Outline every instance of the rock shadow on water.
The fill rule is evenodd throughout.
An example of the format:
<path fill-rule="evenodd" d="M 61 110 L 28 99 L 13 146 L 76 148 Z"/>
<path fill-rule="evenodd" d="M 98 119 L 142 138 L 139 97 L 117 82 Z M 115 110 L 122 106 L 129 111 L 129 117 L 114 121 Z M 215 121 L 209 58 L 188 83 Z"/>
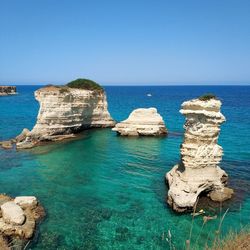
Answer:
<path fill-rule="evenodd" d="M 41 145 L 33 148 L 27 149 L 25 149 L 25 152 L 29 152 L 35 155 L 46 155 L 50 153 L 55 150 L 64 150 L 64 148 L 69 146 L 72 144 L 78 142 L 76 141 L 86 140 L 91 138 L 91 134 L 90 131 L 97 130 L 93 128 L 85 131 L 80 132 L 82 133 L 77 134 L 77 136 L 60 141 L 56 141 L 52 142 L 48 141 L 47 143 L 45 142 Z M 24 151 L 23 149 L 22 151 Z"/>
<path fill-rule="evenodd" d="M 229 182 L 229 185 L 234 189 L 234 193 L 231 199 L 227 200 L 223 202 L 218 202 L 212 201 L 209 197 L 208 198 L 206 193 L 202 193 L 200 196 L 199 201 L 197 205 L 197 209 L 196 210 L 198 211 L 202 209 L 206 211 L 211 215 L 215 215 L 220 213 L 223 212 L 228 209 L 232 212 L 239 212 L 240 209 L 246 198 L 247 198 L 248 190 L 250 190 L 250 182 L 243 179 L 235 179 L 231 178 Z"/>

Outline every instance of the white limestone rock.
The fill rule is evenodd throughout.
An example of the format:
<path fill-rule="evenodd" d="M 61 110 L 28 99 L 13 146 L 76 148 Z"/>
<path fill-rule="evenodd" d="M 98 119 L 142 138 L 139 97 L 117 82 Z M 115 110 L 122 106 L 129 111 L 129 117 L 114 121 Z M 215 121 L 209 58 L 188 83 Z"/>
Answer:
<path fill-rule="evenodd" d="M 67 86 L 62 87 L 48 86 L 35 91 L 35 97 L 40 104 L 39 115 L 38 113 L 37 121 L 34 127 L 30 132 L 26 130 L 16 139 L 18 139 L 16 143 L 17 148 L 29 148 L 34 146 L 40 142 L 61 140 L 72 137 L 78 132 L 88 128 L 107 127 L 112 127 L 116 124 L 108 112 L 108 108 L 105 91 L 101 90 L 89 90 L 66 87 Z"/>
<path fill-rule="evenodd" d="M 196 202 L 199 195 L 204 191 L 208 193 L 212 191 L 223 192 L 224 191 L 223 200 L 227 199 L 231 197 L 230 192 L 224 192 L 228 190 L 224 188 L 227 182 L 228 175 L 218 166 L 222 158 L 223 152 L 222 147 L 217 144 L 221 124 L 225 121 L 225 117 L 220 113 L 221 102 L 218 100 L 213 98 L 206 101 L 196 99 L 184 102 L 180 111 L 186 118 L 186 121 L 184 127 L 185 131 L 184 140 L 181 146 L 181 162 L 165 175 L 169 185 L 168 202 L 175 211 L 182 212 L 188 209 L 192 209 Z"/>
<path fill-rule="evenodd" d="M 1 206 L 2 215 L 3 219 L 6 223 L 17 225 L 21 225 L 23 224 L 25 220 L 25 216 L 23 211 L 21 207 L 16 204 L 16 203 L 12 201 L 8 201 L 2 205 Z"/>
<path fill-rule="evenodd" d="M 157 109 L 155 108 L 138 108 L 140 109 L 136 109 L 129 115 L 128 119 L 116 124 L 116 125 L 112 130 L 123 136 L 156 136 L 163 135 L 167 134 L 167 130 L 164 122 L 163 119 L 159 113 L 157 113 Z"/>
<path fill-rule="evenodd" d="M 45 215 L 45 211 L 34 196 L 27 196 L 17 197 L 14 199 L 4 194 L 0 194 L 0 203 L 1 207 L 0 212 L 0 249 L 6 249 L 3 247 L 11 242 L 15 242 L 15 249 L 23 249 L 31 239 L 36 229 L 36 225 Z M 12 244 L 11 247 L 7 249 L 12 249 Z"/>
<path fill-rule="evenodd" d="M 28 207 L 32 207 L 37 206 L 38 201 L 37 200 L 35 196 L 19 196 L 15 198 L 14 201 L 16 204 L 23 208 Z"/>

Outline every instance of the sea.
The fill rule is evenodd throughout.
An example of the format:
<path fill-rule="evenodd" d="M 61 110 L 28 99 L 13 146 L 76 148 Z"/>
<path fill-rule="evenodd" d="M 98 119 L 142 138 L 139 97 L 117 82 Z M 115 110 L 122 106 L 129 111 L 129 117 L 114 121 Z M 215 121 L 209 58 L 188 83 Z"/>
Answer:
<path fill-rule="evenodd" d="M 84 131 L 78 139 L 45 145 L 28 150 L 0 150 L 0 193 L 5 193 L 12 196 L 35 195 L 46 209 L 46 217 L 40 224 L 33 240 L 26 249 L 74 249 L 128 250 L 157 249 L 184 249 L 188 239 L 192 249 L 204 249 L 206 245 L 212 246 L 217 238 L 226 238 L 229 232 L 239 231 L 250 223 L 250 86 L 105 86 L 109 111 L 114 119 L 118 121 L 126 119 L 132 110 L 138 108 L 156 107 L 158 111 L 163 117 L 169 132 L 167 137 L 152 137 L 130 138 L 118 136 L 110 129 L 93 129 Z M 217 207 L 210 204 L 203 207 L 207 216 L 216 216 L 218 218 L 204 222 L 203 216 L 192 217 L 189 213 L 177 215 L 166 203 L 168 188 L 165 182 L 165 174 L 180 160 L 180 146 L 182 142 L 184 118 L 179 112 L 182 102 L 199 96 L 205 93 L 214 93 L 222 102 L 222 112 L 227 120 L 221 127 L 219 143 L 224 148 L 224 155 L 220 166 L 229 174 L 229 184 L 235 191 L 233 199 Z M 15 138 L 24 128 L 33 129 L 40 106 L 34 97 L 34 91 L 42 86 L 17 86 L 18 95 L 0 97 L 0 141 Z"/>

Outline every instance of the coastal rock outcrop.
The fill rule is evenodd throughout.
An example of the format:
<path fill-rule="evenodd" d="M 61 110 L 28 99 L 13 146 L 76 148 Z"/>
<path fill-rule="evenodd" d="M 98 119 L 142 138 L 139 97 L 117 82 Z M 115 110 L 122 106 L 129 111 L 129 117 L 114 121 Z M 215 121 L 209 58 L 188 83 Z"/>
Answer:
<path fill-rule="evenodd" d="M 222 158 L 223 150 L 217 143 L 220 130 L 220 126 L 225 120 L 225 118 L 220 111 L 221 103 L 220 101 L 214 98 L 202 98 L 184 102 L 180 111 L 186 118 L 186 121 L 184 127 L 185 131 L 184 140 L 181 146 L 181 159 L 180 163 L 174 166 L 173 169 L 165 175 L 169 185 L 168 202 L 173 209 L 179 212 L 182 212 L 193 208 L 198 198 L 201 193 L 211 194 L 211 198 L 216 201 L 223 201 L 232 197 L 233 190 L 225 187 L 227 183 L 228 176 L 225 171 L 218 166 Z"/>
<path fill-rule="evenodd" d="M 22 225 L 24 222 L 25 218 L 24 213 L 20 206 L 18 206 L 15 202 L 11 201 L 4 203 L 1 207 L 2 214 L 3 220 L 7 223 L 12 223 L 18 225 Z"/>
<path fill-rule="evenodd" d="M 0 86 L 0 96 L 12 95 L 16 94 L 16 87 L 14 86 Z"/>
<path fill-rule="evenodd" d="M 164 122 L 163 119 L 159 113 L 157 113 L 157 109 L 155 108 L 138 108 L 140 109 L 136 109 L 129 115 L 128 119 L 116 124 L 116 125 L 112 130 L 123 136 L 156 136 L 163 135 L 167 134 L 167 130 Z"/>
<path fill-rule="evenodd" d="M 75 87 L 71 87 L 67 86 L 48 86 L 35 91 L 35 99 L 40 103 L 40 108 L 36 123 L 33 129 L 29 132 L 26 128 L 19 136 L 15 138 L 17 148 L 30 148 L 42 142 L 62 140 L 68 138 L 74 137 L 76 133 L 89 128 L 97 128 L 112 127 L 116 124 L 108 111 L 106 96 L 105 92 L 101 87 L 94 89 L 87 89 Z"/>
<path fill-rule="evenodd" d="M 6 195 L 0 194 L 0 249 L 23 249 L 24 247 L 34 234 L 36 228 L 36 224 L 45 216 L 45 212 L 43 208 L 34 196 L 16 197 L 14 201 L 11 197 Z M 8 242 L 14 243 L 16 248 L 12 248 L 14 247 Z"/>

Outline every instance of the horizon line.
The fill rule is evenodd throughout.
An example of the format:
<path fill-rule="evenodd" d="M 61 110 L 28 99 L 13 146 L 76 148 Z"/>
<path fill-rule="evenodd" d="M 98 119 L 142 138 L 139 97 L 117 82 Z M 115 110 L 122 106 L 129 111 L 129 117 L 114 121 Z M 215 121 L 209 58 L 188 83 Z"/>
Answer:
<path fill-rule="evenodd" d="M 173 84 L 159 84 L 141 83 L 131 84 L 127 83 L 118 84 L 107 83 L 103 84 L 99 84 L 102 86 L 107 86 L 121 87 L 125 87 L 130 86 L 128 87 L 152 86 L 150 87 L 155 86 L 159 87 L 162 86 L 250 86 L 250 83 L 239 83 L 241 84 L 233 83 L 224 83 L 226 84 L 218 83 L 212 84 L 206 83 L 202 84 L 196 83 L 181 83 Z M 0 86 L 44 86 L 49 85 L 51 84 L 43 83 L 39 84 L 25 83 L 15 83 L 17 84 L 12 83 L 10 84 L 0 84 Z M 57 83 L 52 85 L 61 85 L 63 86 L 65 84 L 61 84 Z"/>

